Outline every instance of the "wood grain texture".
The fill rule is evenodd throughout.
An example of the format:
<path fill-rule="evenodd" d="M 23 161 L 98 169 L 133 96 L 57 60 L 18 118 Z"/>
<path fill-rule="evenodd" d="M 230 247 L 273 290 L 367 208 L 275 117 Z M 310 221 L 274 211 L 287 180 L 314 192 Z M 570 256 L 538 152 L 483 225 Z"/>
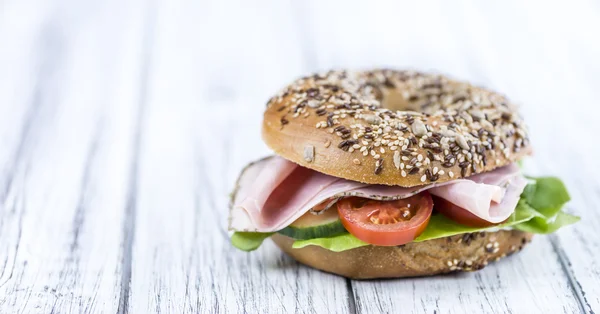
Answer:
<path fill-rule="evenodd" d="M 74 3 L 62 3 L 48 7 L 41 3 L 33 8 L 12 3 L 6 8 L 10 13 L 9 17 L 19 19 L 33 19 L 32 24 L 3 20 L 10 28 L 1 27 L 2 64 L 8 70 L 0 77 L 2 112 L 2 143 L 2 200 L 0 214 L 0 313 L 51 313 L 116 312 L 121 288 L 120 280 L 122 245 L 121 225 L 124 219 L 125 193 L 127 189 L 127 173 L 130 166 L 132 133 L 135 114 L 133 104 L 137 96 L 139 43 L 131 40 L 140 37 L 135 27 L 136 17 L 133 7 L 125 7 L 123 14 L 111 12 L 116 3 L 97 6 L 79 6 Z"/>
<path fill-rule="evenodd" d="M 551 313 L 560 312 L 575 313 L 581 310 L 576 296 L 571 292 L 570 283 L 563 271 L 550 243 L 539 236 L 520 253 L 489 265 L 481 271 L 474 273 L 455 274 L 437 278 L 422 278 L 403 281 L 376 281 L 370 282 L 352 281 L 358 310 L 365 313 L 377 312 L 392 312 L 398 308 L 407 308 L 414 313 L 431 313 L 435 311 L 441 313 Z M 543 263 L 532 263 L 543 255 Z"/>
<path fill-rule="evenodd" d="M 163 311 L 178 312 L 289 312 L 313 308 L 317 311 L 336 308 L 345 313 L 347 293 L 345 279 L 319 273 L 303 267 L 286 257 L 269 242 L 253 254 L 245 254 L 230 246 L 226 225 L 229 185 L 220 179 L 234 179 L 243 159 L 229 154 L 233 149 L 229 146 L 223 146 L 213 134 L 227 131 L 225 125 L 216 125 L 210 121 L 228 121 L 225 112 L 204 112 L 205 118 L 190 120 L 184 117 L 191 113 L 183 107 L 151 104 L 149 108 L 142 143 L 135 241 L 133 248 L 133 261 L 130 311 L 135 312 Z M 241 138 L 245 128 L 229 134 Z M 230 122 L 244 124 L 239 120 Z M 194 125 L 181 122 L 187 120 Z"/>
<path fill-rule="evenodd" d="M 231 247 L 226 229 L 228 196 L 238 172 L 247 161 L 268 153 L 260 140 L 259 119 L 245 120 L 246 115 L 259 117 L 262 113 L 251 109 L 264 106 L 265 95 L 256 96 L 251 88 L 268 83 L 280 84 L 277 79 L 256 80 L 252 77 L 259 68 L 240 70 L 236 68 L 256 66 L 249 61 L 268 47 L 252 46 L 231 56 L 233 64 L 216 63 L 212 60 L 227 52 L 225 44 L 234 49 L 241 43 L 214 37 L 213 28 L 221 29 L 220 37 L 228 33 L 228 21 L 213 19 L 228 12 L 240 23 L 249 25 L 245 34 L 256 38 L 235 37 L 241 40 L 268 45 L 265 39 L 278 34 L 268 35 L 270 23 L 253 25 L 251 16 L 241 15 L 242 11 L 228 11 L 228 6 L 219 4 L 181 7 L 181 3 L 162 3 L 158 10 L 160 14 L 156 28 L 156 49 L 152 59 L 146 113 L 142 128 L 133 257 L 129 310 L 134 313 L 157 312 L 234 312 L 267 313 L 336 311 L 343 313 L 348 312 L 348 292 L 345 279 L 313 271 L 303 267 L 284 255 L 269 242 L 253 254 L 246 254 Z M 253 6 L 239 2 L 244 10 L 256 10 Z M 269 74 L 277 74 L 281 69 L 269 67 Z M 220 42 L 220 46 L 203 44 L 212 41 Z M 266 59 L 255 59 L 267 65 Z M 249 85 L 242 80 L 255 82 Z M 225 142 L 226 138 L 238 140 Z"/>
<path fill-rule="evenodd" d="M 600 152 L 593 137 L 600 132 L 595 95 L 600 82 L 600 7 L 592 2 L 505 1 L 501 3 L 424 1 L 420 2 L 382 1 L 369 6 L 357 1 L 340 3 L 321 1 L 248 3 L 241 0 L 215 1 L 27 1 L 3 0 L 0 5 L 0 313 L 104 312 L 243 313 L 401 312 L 420 313 L 578 313 L 600 312 L 600 242 L 598 205 L 600 201 Z M 547 237 L 539 236 L 521 253 L 489 266 L 480 272 L 440 277 L 377 281 L 351 281 L 304 267 L 282 254 L 270 241 L 251 254 L 231 248 L 226 224 L 228 195 L 242 166 L 270 153 L 259 137 L 264 102 L 276 91 L 301 74 L 334 67 L 367 68 L 377 66 L 406 67 L 438 71 L 504 92 L 519 104 L 530 127 L 535 156 L 525 163 L 528 175 L 557 175 L 567 183 L 573 199 L 567 210 L 583 217 L 579 224 Z"/>

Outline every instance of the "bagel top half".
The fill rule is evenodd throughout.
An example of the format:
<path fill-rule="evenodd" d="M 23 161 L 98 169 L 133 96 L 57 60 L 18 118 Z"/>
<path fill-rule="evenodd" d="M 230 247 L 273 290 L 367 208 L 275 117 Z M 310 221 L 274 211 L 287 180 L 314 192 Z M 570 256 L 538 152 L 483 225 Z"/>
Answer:
<path fill-rule="evenodd" d="M 302 166 L 333 176 L 370 184 L 413 186 L 447 181 L 487 171 L 516 161 L 531 152 L 527 129 L 516 109 L 503 95 L 440 75 L 408 71 L 376 70 L 362 72 L 332 71 L 298 79 L 269 100 L 264 116 L 262 134 L 264 141 L 278 155 Z"/>

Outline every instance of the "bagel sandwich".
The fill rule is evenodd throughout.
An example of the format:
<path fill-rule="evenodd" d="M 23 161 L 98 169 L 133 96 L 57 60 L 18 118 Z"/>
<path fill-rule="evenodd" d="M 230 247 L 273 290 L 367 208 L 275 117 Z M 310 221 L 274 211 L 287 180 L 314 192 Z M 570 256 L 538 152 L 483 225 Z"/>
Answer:
<path fill-rule="evenodd" d="M 255 250 L 269 237 L 286 253 L 303 264 L 338 275 L 357 279 L 423 276 L 459 271 L 475 271 L 498 259 L 521 250 L 532 238 L 533 234 L 547 234 L 580 219 L 561 210 L 570 198 L 563 183 L 555 177 L 530 178 L 523 175 L 518 163 L 532 152 L 526 126 L 515 105 L 501 94 L 440 75 L 411 71 L 374 70 L 370 71 L 331 71 L 297 79 L 268 101 L 262 125 L 262 138 L 275 154 L 251 163 L 240 174 L 231 197 L 229 227 L 234 232 L 231 239 L 233 246 L 246 251 Z"/>

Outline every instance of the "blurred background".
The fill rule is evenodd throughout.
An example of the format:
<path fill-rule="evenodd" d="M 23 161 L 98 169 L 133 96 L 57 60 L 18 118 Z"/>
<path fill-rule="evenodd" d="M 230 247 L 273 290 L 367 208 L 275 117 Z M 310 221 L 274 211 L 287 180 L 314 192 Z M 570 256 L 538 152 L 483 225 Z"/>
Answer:
<path fill-rule="evenodd" d="M 600 86 L 600 2 L 591 0 L 559 1 L 182 1 L 136 0 L 74 1 L 0 0 L 0 313 L 39 311 L 153 312 L 157 309 L 176 311 L 269 311 L 279 306 L 300 307 L 308 302 L 317 308 L 336 308 L 352 295 L 369 301 L 369 285 L 311 272 L 279 253 L 270 242 L 254 254 L 241 254 L 230 247 L 226 228 L 227 196 L 240 169 L 249 162 L 270 153 L 260 138 L 262 111 L 270 96 L 299 76 L 333 68 L 367 69 L 377 67 L 406 68 L 437 72 L 497 90 L 519 104 L 529 126 L 536 155 L 525 166 L 529 175 L 560 175 L 573 193 L 569 211 L 584 217 L 578 226 L 535 241 L 529 250 L 481 275 L 442 281 L 415 281 L 411 288 L 385 283 L 375 286 L 396 295 L 379 302 L 393 305 L 398 295 L 422 295 L 434 288 L 447 294 L 440 300 L 404 300 L 422 305 L 424 313 L 444 309 L 466 310 L 456 291 L 464 291 L 473 312 L 511 311 L 524 297 L 534 309 L 552 311 L 557 303 L 566 311 L 600 309 L 600 299 L 587 296 L 600 296 L 598 261 L 600 216 L 594 210 L 600 201 L 598 132 L 598 90 Z M 243 303 L 247 291 L 256 292 L 253 304 Z M 524 273 L 523 265 L 537 265 Z"/>
<path fill-rule="evenodd" d="M 600 66 L 599 18 L 600 4 L 596 1 L 504 1 L 500 3 L 473 1 L 376 1 L 372 3 L 361 1 L 124 1 L 4 1 L 0 2 L 1 85 L 0 102 L 4 107 L 18 106 L 29 99 L 16 99 L 18 93 L 29 93 L 36 80 L 51 81 L 55 95 L 69 88 L 69 97 L 81 99 L 81 106 L 92 106 L 86 97 L 98 102 L 110 103 L 121 93 L 130 93 L 133 98 L 144 97 L 149 103 L 168 104 L 172 107 L 187 106 L 195 120 L 203 110 L 219 111 L 235 108 L 258 122 L 264 102 L 276 91 L 300 75 L 330 68 L 360 68 L 383 67 L 410 68 L 440 72 L 501 91 L 523 106 L 524 113 L 529 116 L 539 114 L 538 109 L 563 107 L 568 104 L 589 104 L 599 80 Z M 105 88 L 104 102 L 89 94 Z M 587 106 L 572 106 L 586 119 Z M 554 106 L 536 106 L 544 103 L 558 104 Z"/>

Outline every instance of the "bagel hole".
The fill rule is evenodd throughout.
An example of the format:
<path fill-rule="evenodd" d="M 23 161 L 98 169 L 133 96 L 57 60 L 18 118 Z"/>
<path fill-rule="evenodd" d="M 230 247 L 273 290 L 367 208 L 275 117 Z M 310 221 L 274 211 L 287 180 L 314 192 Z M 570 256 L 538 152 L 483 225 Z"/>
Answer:
<path fill-rule="evenodd" d="M 410 101 L 404 97 L 402 93 L 397 90 L 393 89 L 383 90 L 383 96 L 382 103 L 383 107 L 391 110 L 410 111 L 414 111 L 418 112 L 421 109 L 418 101 Z"/>

